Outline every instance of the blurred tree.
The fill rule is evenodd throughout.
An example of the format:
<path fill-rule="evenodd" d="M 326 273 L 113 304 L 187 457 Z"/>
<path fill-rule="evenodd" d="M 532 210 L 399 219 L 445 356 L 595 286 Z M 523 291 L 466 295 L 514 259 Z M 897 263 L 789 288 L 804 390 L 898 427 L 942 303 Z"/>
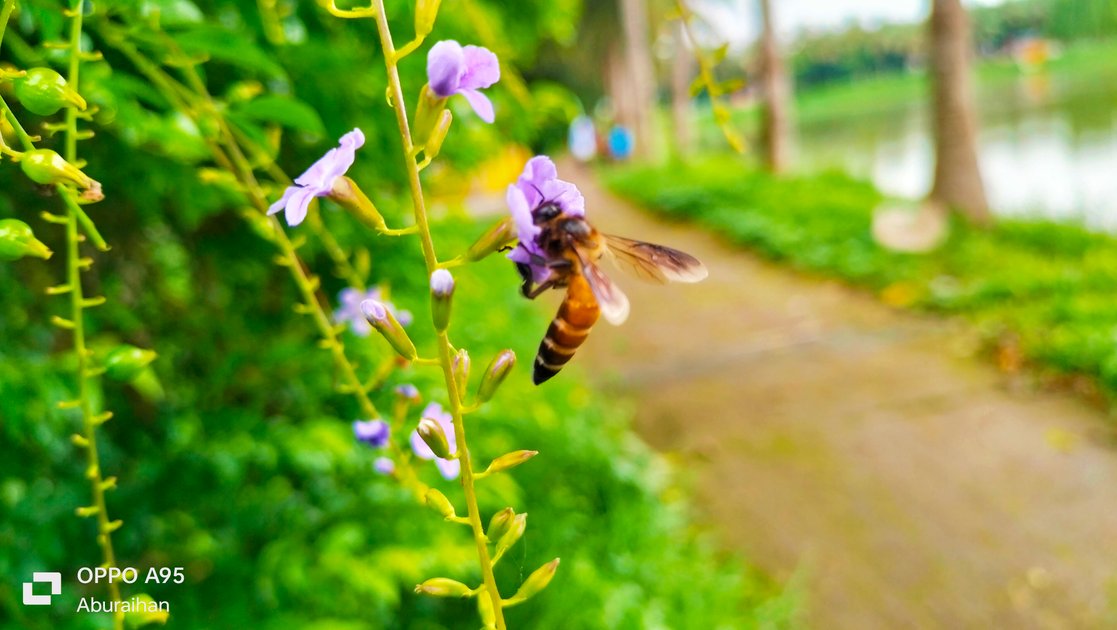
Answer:
<path fill-rule="evenodd" d="M 646 157 L 654 151 L 654 129 L 653 118 L 656 90 L 654 69 L 651 50 L 647 0 L 619 0 L 620 15 L 624 34 L 624 54 L 620 57 L 611 53 L 609 67 L 611 74 L 609 82 L 610 92 L 617 109 L 618 122 L 629 127 L 635 136 L 635 155 Z"/>
<path fill-rule="evenodd" d="M 759 0 L 759 7 L 762 19 L 762 28 L 760 48 L 762 79 L 763 101 L 762 145 L 764 153 L 763 158 L 767 169 L 774 173 L 784 172 L 788 166 L 790 147 L 791 117 L 791 85 L 779 47 L 775 30 L 771 0 Z"/>
<path fill-rule="evenodd" d="M 930 54 L 933 103 L 933 121 L 936 155 L 936 165 L 930 199 L 962 214 L 975 223 L 988 223 L 991 218 L 978 163 L 976 146 L 977 120 L 970 70 L 973 53 L 970 22 L 960 0 L 933 0 L 930 21 Z"/>
<path fill-rule="evenodd" d="M 692 106 L 691 83 L 693 76 L 695 63 L 692 53 L 689 49 L 684 24 L 680 19 L 673 27 L 674 53 L 671 64 L 672 123 L 675 141 L 675 150 L 680 155 L 686 155 L 692 147 L 691 112 Z"/>

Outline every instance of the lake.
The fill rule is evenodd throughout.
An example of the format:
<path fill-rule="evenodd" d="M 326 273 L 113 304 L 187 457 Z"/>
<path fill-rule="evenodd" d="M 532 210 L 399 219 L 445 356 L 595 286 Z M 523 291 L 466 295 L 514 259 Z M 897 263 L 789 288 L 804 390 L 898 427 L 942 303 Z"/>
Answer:
<path fill-rule="evenodd" d="M 980 109 L 979 156 L 990 204 L 998 215 L 1039 217 L 1083 222 L 1096 229 L 1117 231 L 1117 59 L 1095 60 L 1089 72 L 1079 64 L 1062 73 L 1057 69 L 1027 73 L 1006 70 L 978 83 Z M 844 112 L 839 117 L 814 114 L 799 124 L 798 165 L 808 171 L 836 167 L 872 180 L 886 194 L 907 198 L 922 198 L 930 188 L 933 169 L 933 155 L 927 97 L 911 89 L 909 98 L 894 98 L 866 103 L 865 112 Z"/>

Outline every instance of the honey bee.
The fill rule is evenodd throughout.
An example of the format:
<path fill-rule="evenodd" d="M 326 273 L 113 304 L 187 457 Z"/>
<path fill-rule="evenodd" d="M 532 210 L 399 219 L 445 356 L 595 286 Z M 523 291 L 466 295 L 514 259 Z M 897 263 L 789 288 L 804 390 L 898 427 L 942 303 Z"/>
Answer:
<path fill-rule="evenodd" d="M 690 283 L 701 281 L 709 275 L 706 267 L 695 257 L 673 248 L 601 233 L 580 215 L 565 212 L 554 202 L 543 202 L 533 213 L 533 221 L 541 230 L 536 241 L 544 256 L 533 254 L 531 264 L 516 263 L 523 281 L 521 293 L 532 300 L 548 289 L 566 288 L 566 294 L 539 347 L 534 363 L 533 382 L 538 385 L 553 377 L 569 362 L 600 316 L 616 326 L 627 320 L 630 309 L 628 298 L 596 265 L 606 254 L 622 267 L 644 279 L 661 283 L 672 281 Z M 551 273 L 542 283 L 535 284 L 531 266 L 545 266 Z"/>

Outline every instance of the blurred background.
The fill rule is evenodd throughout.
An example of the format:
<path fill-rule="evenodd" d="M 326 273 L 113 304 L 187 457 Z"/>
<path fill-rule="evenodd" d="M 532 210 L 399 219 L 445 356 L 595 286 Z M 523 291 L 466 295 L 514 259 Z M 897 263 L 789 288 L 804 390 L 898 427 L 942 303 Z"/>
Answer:
<path fill-rule="evenodd" d="M 542 387 L 531 386 L 528 367 L 561 295 L 524 301 L 515 269 L 499 255 L 459 271 L 452 335 L 479 367 L 509 346 L 521 361 L 496 399 L 476 413 L 470 443 L 481 461 L 518 447 L 540 450 L 540 457 L 480 488 L 483 514 L 511 505 L 530 514 L 528 533 L 497 571 L 507 589 L 556 555 L 562 568 L 546 592 L 507 614 L 514 628 L 1098 628 L 1117 624 L 1117 462 L 1111 423 L 1117 364 L 1117 3 L 1113 0 L 660 0 L 558 1 L 444 0 L 432 37 L 488 46 L 502 59 L 502 81 L 491 90 L 498 122 L 485 126 L 454 98 L 455 124 L 437 162 L 425 172 L 440 253 L 462 251 L 504 210 L 503 192 L 533 154 L 549 153 L 587 198 L 587 217 L 603 231 L 678 247 L 703 259 L 712 275 L 698 286 L 650 286 L 615 272 L 634 309 L 624 327 L 599 325 L 569 368 Z M 369 23 L 334 19 L 314 2 L 148 0 L 86 3 L 86 46 L 105 55 L 83 67 L 82 95 L 99 109 L 82 155 L 107 197 L 90 211 L 113 249 L 95 253 L 86 291 L 108 299 L 89 313 L 90 345 L 100 357 L 122 342 L 155 349 L 160 356 L 138 382 L 95 381 L 96 404 L 116 415 L 102 430 L 102 469 L 120 479 L 108 509 L 125 524 L 114 537 L 121 566 L 185 566 L 186 584 L 143 589 L 172 607 L 168 626 L 183 628 L 473 628 L 471 604 L 414 596 L 413 585 L 433 574 L 478 581 L 473 543 L 373 469 L 377 453 L 352 439 L 357 404 L 336 391 L 336 372 L 307 318 L 293 312 L 298 290 L 243 214 L 245 202 L 209 161 L 207 133 L 154 90 L 112 35 L 123 30 L 142 53 L 159 60 L 162 34 L 197 61 L 207 88 L 238 131 L 293 177 L 355 126 L 369 138 L 350 172 L 394 226 L 412 221 L 394 119 L 384 104 L 383 60 Z M 74 571 L 100 563 L 93 524 L 73 514 L 89 500 L 82 459 L 69 440 L 81 418 L 55 404 L 73 397 L 75 361 L 69 336 L 48 323 L 65 305 L 43 292 L 64 276 L 58 257 L 0 264 L 0 628 L 103 628 L 107 619 L 70 612 L 98 588 L 67 582 L 60 604 L 43 611 L 20 605 L 21 584 L 36 570 Z M 421 348 L 430 346 L 424 261 L 412 240 L 376 237 L 325 201 L 318 215 L 359 276 L 421 322 L 409 331 Z M 21 68 L 65 63 L 48 45 L 66 28 L 57 2 L 22 0 L 2 41 L 0 63 Z M 59 206 L 6 161 L 0 165 L 0 218 L 22 218 L 57 253 L 65 235 L 36 217 Z M 327 244 L 294 227 L 305 263 L 323 278 L 319 299 L 333 310 L 353 274 L 338 274 Z M 397 384 L 416 384 L 426 405 L 447 395 L 436 373 L 401 365 L 373 396 L 390 409 Z M 392 362 L 385 343 L 347 331 L 346 347 L 365 370 Z M 409 99 L 424 85 L 427 44 L 400 64 Z M 411 37 L 412 2 L 388 6 L 397 43 Z M 32 134 L 53 120 L 23 110 L 5 83 L 0 90 Z M 423 478 L 460 502 L 460 490 L 430 468 Z"/>

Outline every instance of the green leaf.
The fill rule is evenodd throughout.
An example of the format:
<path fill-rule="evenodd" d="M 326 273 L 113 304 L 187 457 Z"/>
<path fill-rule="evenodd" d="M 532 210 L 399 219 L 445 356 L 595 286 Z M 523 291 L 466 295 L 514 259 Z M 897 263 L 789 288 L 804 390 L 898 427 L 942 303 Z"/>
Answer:
<path fill-rule="evenodd" d="M 292 129 L 318 135 L 325 135 L 325 127 L 318 113 L 308 105 L 296 99 L 273 95 L 266 95 L 238 105 L 234 110 L 236 114 L 246 119 L 259 122 L 274 123 Z"/>
<path fill-rule="evenodd" d="M 206 25 L 172 35 L 186 54 L 205 57 L 247 70 L 275 77 L 285 77 L 286 71 L 252 41 L 242 35 L 227 29 Z"/>

